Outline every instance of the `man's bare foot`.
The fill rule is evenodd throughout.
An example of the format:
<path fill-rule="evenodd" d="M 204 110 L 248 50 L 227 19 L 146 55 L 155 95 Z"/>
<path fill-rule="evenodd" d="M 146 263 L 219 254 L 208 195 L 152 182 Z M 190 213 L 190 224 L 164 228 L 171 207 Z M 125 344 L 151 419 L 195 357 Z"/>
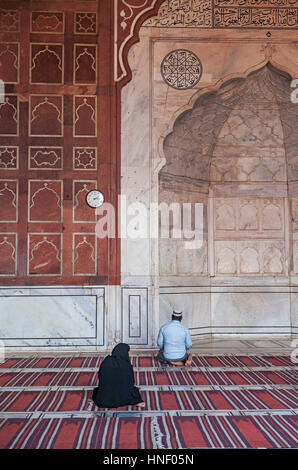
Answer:
<path fill-rule="evenodd" d="M 180 362 L 175 362 L 169 361 L 170 364 L 176 366 L 184 366 L 184 363 L 179 361 Z"/>
<path fill-rule="evenodd" d="M 143 402 L 136 404 L 137 408 L 138 407 L 144 408 L 145 407 L 145 403 Z"/>
<path fill-rule="evenodd" d="M 192 363 L 192 354 L 189 354 L 187 361 L 185 362 L 185 366 L 190 367 Z"/>

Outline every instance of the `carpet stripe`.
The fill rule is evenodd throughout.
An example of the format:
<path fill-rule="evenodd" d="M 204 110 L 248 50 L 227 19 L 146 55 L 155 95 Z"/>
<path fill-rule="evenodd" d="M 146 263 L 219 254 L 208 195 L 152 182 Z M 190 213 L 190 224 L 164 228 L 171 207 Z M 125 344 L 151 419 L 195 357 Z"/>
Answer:
<path fill-rule="evenodd" d="M 201 429 L 198 429 L 195 424 L 195 418 L 183 418 L 179 420 L 180 427 L 180 431 L 183 439 L 183 447 L 191 448 L 194 447 L 194 439 L 196 440 L 195 445 L 199 447 L 203 447 L 208 446 L 201 431 Z"/>
<path fill-rule="evenodd" d="M 272 426 L 272 422 L 269 420 L 261 422 L 257 419 L 255 419 L 258 423 L 259 425 L 264 431 L 273 442 L 274 440 L 275 446 L 282 447 L 287 447 L 287 439 L 284 439 L 283 436 L 284 433 L 281 433 L 277 434 Z"/>
<path fill-rule="evenodd" d="M 119 422 L 119 426 L 117 442 L 117 447 L 120 448 L 130 449 L 134 449 L 138 448 L 138 438 L 139 424 L 137 420 L 133 419 L 124 419 Z"/>
<path fill-rule="evenodd" d="M 48 419 L 48 425 L 44 428 L 44 432 L 41 435 L 38 441 L 37 445 L 31 447 L 34 448 L 46 448 L 45 443 L 44 441 L 54 437 L 55 435 L 55 429 L 57 426 L 58 419 L 51 419 L 49 421 Z M 37 440 L 38 438 L 40 436 L 37 436 Z M 47 421 L 45 421 L 46 422 L 47 424 Z"/>
<path fill-rule="evenodd" d="M 297 407 L 297 395 L 286 389 L 262 390 L 229 389 L 227 390 L 140 390 L 143 396 L 147 405 L 145 409 L 151 410 L 196 409 L 222 409 L 226 410 L 233 409 L 288 409 Z M 90 400 L 92 391 L 88 390 L 69 391 L 64 390 L 40 392 L 35 391 L 9 392 L 0 392 L 1 412 L 39 411 L 50 412 L 84 411 L 97 409 Z M 128 407 L 122 407 L 124 411 Z"/>
<path fill-rule="evenodd" d="M 170 371 L 166 372 L 156 371 L 146 371 L 142 372 L 136 372 L 135 376 L 136 382 L 139 386 L 146 385 L 169 385 L 173 384 L 190 385 L 188 384 L 209 385 L 215 384 L 224 385 L 229 385 L 280 384 L 285 384 L 296 385 L 298 380 L 298 374 L 294 373 L 262 371 L 258 373 L 245 371 L 237 372 L 222 371 L 218 372 L 192 371 Z M 96 372 L 62 372 L 58 373 L 52 372 L 40 372 L 38 373 L 24 373 L 18 374 L 14 379 L 12 373 L 0 374 L 0 386 L 42 386 L 96 386 L 98 381 Z"/>
<path fill-rule="evenodd" d="M 24 424 L 23 420 L 19 419 L 15 419 L 11 421 L 7 420 L 3 420 L 0 424 L 0 449 L 3 449 L 10 448 L 10 444 L 17 435 L 21 432 L 24 425 Z"/>
<path fill-rule="evenodd" d="M 28 428 L 35 427 L 37 423 L 32 420 L 28 420 L 26 421 L 25 421 L 23 426 L 19 433 L 15 436 L 15 438 L 8 448 L 20 448 L 21 444 L 22 444 L 23 436 L 27 436 L 26 435 Z"/>
<path fill-rule="evenodd" d="M 246 436 L 246 439 L 248 443 L 248 446 L 252 448 L 259 447 L 271 448 L 274 447 L 271 442 L 267 439 L 256 424 L 253 419 L 243 418 L 236 418 L 233 422 L 238 428 L 241 433 Z"/>
<path fill-rule="evenodd" d="M 230 424 L 229 420 L 225 419 L 226 418 L 221 416 L 217 418 L 223 428 L 227 430 L 226 431 L 229 435 L 232 440 L 233 440 L 234 446 L 236 448 L 246 447 L 244 442 L 239 433 L 240 432 L 235 432 L 235 430 Z"/>
<path fill-rule="evenodd" d="M 288 439 L 293 440 L 294 444 L 294 446 L 297 446 L 298 438 L 298 430 L 297 426 L 294 427 L 290 422 L 290 420 L 287 420 L 285 416 L 271 416 L 271 418 L 274 422 L 278 424 L 280 429 L 287 433 Z"/>
<path fill-rule="evenodd" d="M 268 441 L 272 443 L 272 447 L 280 447 L 280 440 L 279 440 L 277 435 L 273 435 L 269 432 L 268 431 L 268 427 L 267 427 L 265 422 L 256 420 L 254 420 L 256 423 L 256 425 L 260 430 L 265 437 L 267 437 Z"/>

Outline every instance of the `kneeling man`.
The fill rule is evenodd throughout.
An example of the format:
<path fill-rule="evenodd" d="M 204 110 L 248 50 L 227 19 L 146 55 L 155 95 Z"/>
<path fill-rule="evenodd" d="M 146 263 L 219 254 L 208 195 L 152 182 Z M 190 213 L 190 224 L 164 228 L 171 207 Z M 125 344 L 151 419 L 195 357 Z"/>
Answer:
<path fill-rule="evenodd" d="M 159 332 L 157 343 L 160 350 L 158 354 L 158 360 L 162 363 L 169 363 L 173 365 L 181 366 L 185 365 L 190 367 L 192 360 L 192 355 L 186 351 L 191 348 L 192 342 L 188 328 L 182 325 L 182 312 L 173 311 L 172 317 L 172 321 L 169 322 L 162 326 Z"/>

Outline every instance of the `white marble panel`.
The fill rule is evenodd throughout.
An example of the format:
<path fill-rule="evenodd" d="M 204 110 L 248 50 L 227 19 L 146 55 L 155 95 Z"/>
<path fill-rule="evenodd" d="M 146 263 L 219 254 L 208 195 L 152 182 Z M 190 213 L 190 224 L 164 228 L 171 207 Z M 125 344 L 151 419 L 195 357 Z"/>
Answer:
<path fill-rule="evenodd" d="M 284 292 L 263 292 L 257 289 L 253 292 L 213 292 L 211 295 L 211 308 L 212 326 L 213 332 L 232 333 L 244 332 L 248 333 L 258 332 L 262 333 L 271 332 L 290 332 L 291 325 L 290 310 L 290 297 L 288 293 Z"/>
<path fill-rule="evenodd" d="M 160 326 L 170 321 L 173 310 L 179 310 L 183 312 L 183 322 L 190 330 L 192 336 L 199 336 L 209 334 L 211 329 L 210 306 L 210 294 L 207 289 L 197 292 L 195 288 L 184 291 L 178 287 L 174 293 L 172 287 L 170 292 L 165 292 L 160 294 Z"/>
<path fill-rule="evenodd" d="M 132 240 L 126 239 L 122 241 L 122 251 L 121 255 L 122 277 L 135 276 L 145 276 L 150 274 L 150 247 L 148 239 L 140 239 Z"/>
<path fill-rule="evenodd" d="M 149 317 L 148 290 L 147 288 L 122 288 L 122 327 L 123 341 L 132 345 L 140 345 L 147 346 L 149 345 L 148 328 Z"/>
<path fill-rule="evenodd" d="M 298 333 L 298 288 L 295 288 L 296 292 L 292 292 L 291 295 L 291 317 L 292 327 L 295 331 L 293 332 Z"/>
<path fill-rule="evenodd" d="M 105 338 L 104 325 L 104 289 L 89 289 L 87 294 L 84 289 L 66 288 L 46 289 L 22 288 L 20 289 L 6 289 L 5 295 L 0 290 L 0 337 L 8 347 L 23 347 L 72 346 L 103 346 Z"/>

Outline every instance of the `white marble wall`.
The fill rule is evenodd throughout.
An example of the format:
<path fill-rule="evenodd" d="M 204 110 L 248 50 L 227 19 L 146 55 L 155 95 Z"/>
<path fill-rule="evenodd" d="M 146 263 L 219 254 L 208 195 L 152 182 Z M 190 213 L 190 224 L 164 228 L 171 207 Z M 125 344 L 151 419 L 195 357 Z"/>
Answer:
<path fill-rule="evenodd" d="M 192 287 L 160 288 L 160 324 L 163 324 L 171 320 L 171 317 L 173 310 L 183 311 L 183 322 L 190 330 L 191 336 L 194 338 L 200 338 L 211 334 L 210 288 L 197 287 Z"/>
<path fill-rule="evenodd" d="M 275 288 L 271 286 L 266 289 L 258 286 L 253 288 L 223 288 L 219 289 L 213 288 L 211 294 L 211 311 L 212 333 L 224 335 L 227 334 L 244 334 L 248 335 L 265 334 L 291 334 L 290 297 L 289 292 L 289 288 L 279 287 Z"/>
<path fill-rule="evenodd" d="M 139 202 L 149 207 L 151 193 L 151 148 L 150 135 L 151 131 L 150 116 L 150 54 L 148 39 L 144 45 L 136 44 L 130 49 L 130 63 L 134 79 L 122 91 L 122 129 L 121 152 L 123 156 L 121 166 L 121 195 L 125 199 L 127 208 L 130 204 Z M 122 279 L 141 276 L 150 276 L 151 268 L 150 239 L 146 238 L 131 239 L 130 237 L 122 237 L 121 244 L 121 263 Z M 134 216 L 133 214 L 129 215 L 126 210 L 126 224 L 128 228 Z"/>
<path fill-rule="evenodd" d="M 135 241 L 122 240 L 122 286 L 137 291 L 148 287 L 148 311 L 144 310 L 144 320 L 149 314 L 149 344 L 153 344 L 160 325 L 168 320 L 173 308 L 181 308 L 185 313 L 185 323 L 198 338 L 205 334 L 239 334 L 243 335 L 290 334 L 296 324 L 297 332 L 296 291 L 290 292 L 291 279 L 289 261 L 290 238 L 285 160 L 282 143 L 277 135 L 273 148 L 262 150 L 262 135 L 255 155 L 246 154 L 243 146 L 238 171 L 234 164 L 231 168 L 232 180 L 221 174 L 218 162 L 223 155 L 222 146 L 227 157 L 239 146 L 228 141 L 228 133 L 222 128 L 221 139 L 214 151 L 211 171 L 214 188 L 209 196 L 214 202 L 208 202 L 208 192 L 195 197 L 205 204 L 205 242 L 202 253 L 186 253 L 180 241 L 147 239 Z M 139 200 L 148 204 L 157 201 L 187 200 L 189 196 L 180 179 L 175 182 L 176 190 L 161 190 L 155 169 L 164 167 L 164 138 L 172 131 L 175 121 L 180 114 L 193 107 L 196 99 L 204 92 L 217 90 L 226 79 L 246 77 L 250 71 L 261 69 L 270 59 L 276 67 L 298 74 L 298 68 L 293 59 L 293 34 L 276 31 L 275 46 L 264 45 L 264 33 L 255 31 L 253 42 L 249 31 L 208 31 L 208 41 L 206 41 L 206 31 L 183 28 L 178 30 L 146 27 L 140 29 L 140 42 L 133 46 L 129 54 L 129 62 L 133 72 L 132 81 L 122 90 L 122 194 L 126 194 L 129 200 Z M 160 65 L 167 52 L 185 47 L 199 56 L 203 66 L 203 73 L 200 81 L 193 89 L 178 91 L 167 86 L 161 77 Z M 230 236 L 230 228 L 218 223 L 215 214 L 220 203 L 230 199 L 236 215 L 234 233 Z M 217 264 L 217 256 L 222 248 L 231 248 L 235 254 L 235 272 L 227 271 Z M 246 203 L 255 205 L 257 226 L 248 207 L 244 207 Z M 276 108 L 270 118 L 279 126 Z M 250 140 L 253 131 L 246 129 L 243 134 Z M 189 165 L 187 177 L 194 175 Z M 231 126 L 237 118 L 231 115 Z M 234 185 L 234 173 L 239 184 Z M 258 266 L 253 266 L 253 255 Z M 276 154 L 271 154 L 276 146 Z"/>

